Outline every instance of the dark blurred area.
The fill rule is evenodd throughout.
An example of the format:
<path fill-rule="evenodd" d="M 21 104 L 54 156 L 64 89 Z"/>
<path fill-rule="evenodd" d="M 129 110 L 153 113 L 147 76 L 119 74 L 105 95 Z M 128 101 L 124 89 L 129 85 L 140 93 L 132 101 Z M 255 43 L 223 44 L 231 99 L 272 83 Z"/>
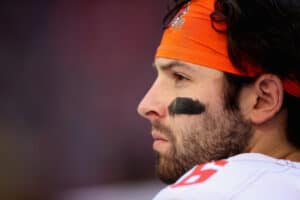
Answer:
<path fill-rule="evenodd" d="M 0 92 L 0 199 L 37 200 L 53 199 L 56 195 L 68 189 L 88 186 L 154 179 L 154 159 L 149 124 L 136 114 L 136 107 L 156 76 L 152 67 L 153 57 L 161 35 L 161 23 L 166 7 L 166 1 L 130 0 L 76 0 L 72 1 L 28 0 L 0 0 L 1 41 L 0 58 Z"/>

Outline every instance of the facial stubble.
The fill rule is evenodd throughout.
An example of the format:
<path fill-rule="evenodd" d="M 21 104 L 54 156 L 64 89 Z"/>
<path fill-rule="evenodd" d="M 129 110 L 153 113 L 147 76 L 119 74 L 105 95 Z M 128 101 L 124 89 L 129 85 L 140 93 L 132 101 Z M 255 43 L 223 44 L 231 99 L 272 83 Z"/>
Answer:
<path fill-rule="evenodd" d="M 156 120 L 153 124 L 153 128 L 157 129 L 166 135 L 170 143 L 170 148 L 168 152 L 162 155 L 158 152 L 156 153 L 157 159 L 156 172 L 159 178 L 164 182 L 168 184 L 174 183 L 178 178 L 195 165 L 215 160 L 223 159 L 243 152 L 247 146 L 252 134 L 251 123 L 245 120 L 237 109 L 225 109 L 217 113 L 205 108 L 205 112 L 201 113 L 201 115 L 193 116 L 193 120 L 189 120 L 188 125 L 177 130 L 172 130 L 171 128 L 161 124 Z M 181 135 L 181 146 L 179 143 L 178 138 L 174 135 Z M 182 117 L 179 115 L 175 115 L 172 117 Z"/>

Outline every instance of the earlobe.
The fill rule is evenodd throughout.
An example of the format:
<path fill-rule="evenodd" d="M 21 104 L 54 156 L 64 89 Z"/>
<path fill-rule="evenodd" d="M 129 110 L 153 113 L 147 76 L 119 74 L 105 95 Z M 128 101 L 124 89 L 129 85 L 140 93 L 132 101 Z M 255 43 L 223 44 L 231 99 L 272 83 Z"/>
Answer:
<path fill-rule="evenodd" d="M 266 122 L 274 117 L 280 110 L 282 106 L 283 102 L 283 98 L 284 92 L 282 82 L 278 76 L 271 74 L 263 74 L 256 80 L 254 84 L 253 91 L 254 92 L 256 96 L 256 100 L 253 105 L 250 117 L 250 120 L 255 124 L 261 124 Z"/>

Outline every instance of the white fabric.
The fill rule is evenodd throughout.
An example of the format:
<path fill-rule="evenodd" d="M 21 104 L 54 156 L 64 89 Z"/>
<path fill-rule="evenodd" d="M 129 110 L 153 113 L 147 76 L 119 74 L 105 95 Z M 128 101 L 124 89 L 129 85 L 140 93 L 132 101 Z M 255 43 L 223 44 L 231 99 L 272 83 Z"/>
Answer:
<path fill-rule="evenodd" d="M 153 200 L 300 200 L 300 163 L 277 159 L 260 154 L 252 153 L 244 153 L 225 160 L 226 164 L 224 166 L 218 165 L 214 162 L 206 164 L 202 167 L 196 166 L 184 175 L 173 185 L 171 185 L 159 192 Z M 206 178 L 202 177 L 204 181 L 196 182 L 206 173 L 208 169 L 213 173 Z M 185 184 L 180 185 L 183 180 Z"/>

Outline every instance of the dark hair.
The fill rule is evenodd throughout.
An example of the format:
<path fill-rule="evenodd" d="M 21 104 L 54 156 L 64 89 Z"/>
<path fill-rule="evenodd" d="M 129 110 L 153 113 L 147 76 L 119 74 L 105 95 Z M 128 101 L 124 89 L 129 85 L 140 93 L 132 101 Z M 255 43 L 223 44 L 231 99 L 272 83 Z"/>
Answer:
<path fill-rule="evenodd" d="M 191 0 L 172 0 L 174 1 L 170 1 L 167 8 L 167 13 L 163 19 L 163 29 L 167 28 L 170 23 L 174 17 L 175 17 L 177 13 L 181 8 L 184 5 L 190 1 Z"/>
<path fill-rule="evenodd" d="M 210 14 L 213 28 L 217 31 L 227 35 L 227 45 L 229 58 L 234 65 L 241 70 L 246 70 L 242 64 L 246 62 L 263 67 L 264 71 L 275 74 L 281 78 L 291 78 L 300 81 L 300 1 L 296 0 L 216 0 L 215 5 L 215 10 Z M 290 95 L 286 93 L 284 95 L 284 106 L 287 110 L 288 114 L 287 127 L 287 137 L 290 143 L 299 148 L 300 148 L 300 126 L 298 126 L 296 115 L 300 109 L 299 98 Z M 225 76 L 230 85 L 234 86 L 233 94 L 237 95 L 242 87 L 251 82 L 251 79 L 225 73 Z M 168 13 L 164 19 L 164 28 L 168 25 L 180 7 L 189 0 L 174 0 L 171 12 Z M 220 23 L 225 23 L 227 28 L 222 30 L 217 28 Z M 225 106 L 232 107 L 236 106 L 236 102 L 229 101 Z"/>

